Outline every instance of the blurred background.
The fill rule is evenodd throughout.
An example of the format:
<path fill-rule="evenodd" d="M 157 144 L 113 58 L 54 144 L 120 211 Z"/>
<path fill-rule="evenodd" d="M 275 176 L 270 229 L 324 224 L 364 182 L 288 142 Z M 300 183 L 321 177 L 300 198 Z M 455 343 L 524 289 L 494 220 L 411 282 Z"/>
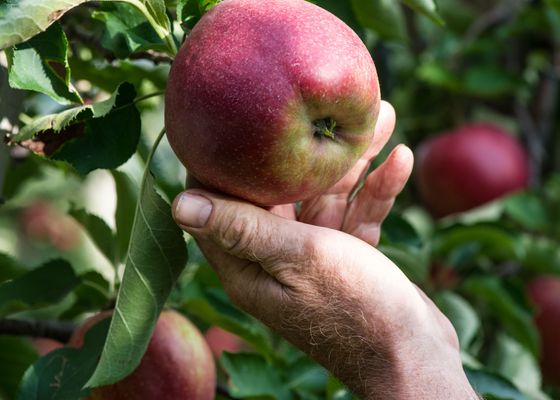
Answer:
<path fill-rule="evenodd" d="M 458 330 L 464 366 L 473 385 L 491 399 L 560 399 L 560 2 L 556 0 L 438 0 L 436 9 L 431 1 L 318 0 L 314 2 L 337 15 L 356 31 L 370 50 L 378 70 L 383 98 L 392 103 L 397 112 L 397 131 L 374 165 L 378 165 L 396 144 L 405 143 L 416 153 L 414 174 L 384 226 L 379 248 L 436 302 Z M 122 165 L 79 174 L 62 158 L 50 157 L 73 138 L 71 128 L 64 131 L 67 136 L 39 135 L 13 146 L 0 145 L 0 316 L 74 324 L 93 312 L 113 306 L 124 266 L 120 256 L 108 257 L 107 239 L 134 206 L 147 155 L 163 123 L 163 97 L 170 60 L 160 50 L 161 42 L 128 4 L 92 2 L 71 10 L 58 21 L 68 40 L 70 82 L 87 105 L 107 99 L 121 81 L 131 82 L 142 101 L 135 102 L 142 122 L 138 146 Z M 224 399 L 233 384 L 243 389 L 234 398 L 351 399 L 343 386 L 285 342 L 229 303 L 218 281 L 192 240 L 188 240 L 190 252 L 189 262 L 167 303 L 185 313 L 207 336 L 218 358 L 224 349 L 233 353 L 220 358 L 220 392 Z M 69 107 L 27 87 L 10 88 L 7 53 L 0 51 L 0 133 L 13 135 L 38 117 L 62 111 Z M 14 399 L 24 372 L 39 357 L 39 347 L 24 336 L 2 335 L 0 323 L 0 399 Z M 54 260 L 66 260 L 76 280 L 58 289 L 56 274 L 34 285 L 40 291 L 57 288 L 51 297 L 15 299 L 4 285 Z M 183 186 L 186 175 L 165 140 L 155 154 L 153 169 L 161 196 L 171 201 Z M 179 43 L 212 1 L 166 2 L 176 38 Z M 247 366 L 249 373 L 272 374 L 271 387 L 256 395 L 249 379 L 241 379 L 241 365 Z M 234 358 L 241 351 L 253 354 L 248 358 Z M 264 373 L 260 366 L 273 364 L 274 369 Z"/>

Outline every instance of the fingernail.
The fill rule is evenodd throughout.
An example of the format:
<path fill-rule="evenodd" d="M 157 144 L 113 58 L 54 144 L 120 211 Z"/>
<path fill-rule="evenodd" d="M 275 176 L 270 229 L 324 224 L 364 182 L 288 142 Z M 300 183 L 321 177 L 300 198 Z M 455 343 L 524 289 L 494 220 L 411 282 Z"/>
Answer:
<path fill-rule="evenodd" d="M 213 205 L 209 199 L 200 195 L 189 193 L 188 192 L 182 194 L 179 199 L 175 208 L 174 216 L 178 223 L 187 227 L 200 228 L 206 225 L 212 210 Z"/>

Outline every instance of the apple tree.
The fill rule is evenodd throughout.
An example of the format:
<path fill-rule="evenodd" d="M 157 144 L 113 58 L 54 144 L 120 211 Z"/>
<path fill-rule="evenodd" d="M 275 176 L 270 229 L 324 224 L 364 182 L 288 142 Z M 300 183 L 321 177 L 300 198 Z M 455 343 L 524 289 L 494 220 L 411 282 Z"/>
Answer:
<path fill-rule="evenodd" d="M 183 314 L 204 334 L 217 359 L 216 399 L 352 399 L 352 394 L 324 369 L 266 327 L 231 304 L 218 279 L 193 240 L 173 223 L 169 204 L 184 187 L 187 172 L 177 160 L 166 139 L 163 118 L 163 100 L 168 72 L 179 47 L 196 24 L 220 0 L 0 0 L 0 227 L 0 399 L 77 399 L 87 397 L 93 388 L 117 383 L 133 373 L 143 359 L 162 309 L 171 308 Z M 314 0 L 316 4 L 338 16 L 358 34 L 373 56 L 379 73 L 383 98 L 395 105 L 399 119 L 392 145 L 402 141 L 416 151 L 429 139 L 471 123 L 494 124 L 516 140 L 526 154 L 529 176 L 522 186 L 446 216 L 433 216 L 413 177 L 384 224 L 379 249 L 393 260 L 445 313 L 458 331 L 464 368 L 474 388 L 490 399 L 560 399 L 560 346 L 560 285 L 539 283 L 560 278 L 560 6 L 559 0 L 394 0 Z M 443 167 L 460 169 L 458 181 L 483 180 L 486 172 L 502 169 L 500 149 L 481 151 L 473 133 L 464 140 L 485 163 L 486 169 L 474 164 Z M 111 321 L 89 331 L 81 349 L 65 346 L 84 319 L 105 310 L 113 310 Z M 435 193 L 443 203 L 455 201 L 444 191 Z M 487 187 L 474 184 L 475 192 Z"/>

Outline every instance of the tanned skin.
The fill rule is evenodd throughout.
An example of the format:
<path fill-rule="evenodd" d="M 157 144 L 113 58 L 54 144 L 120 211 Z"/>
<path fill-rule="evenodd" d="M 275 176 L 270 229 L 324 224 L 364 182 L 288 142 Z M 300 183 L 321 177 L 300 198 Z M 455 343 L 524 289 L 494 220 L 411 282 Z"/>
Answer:
<path fill-rule="evenodd" d="M 395 125 L 395 114 L 391 105 L 383 102 L 373 141 L 366 153 L 349 173 L 323 195 L 303 202 L 298 215 L 293 204 L 274 207 L 266 210 L 243 201 L 208 192 L 202 189 L 190 189 L 177 197 L 173 205 L 175 221 L 194 237 L 221 280 L 226 291 L 234 303 L 263 322 L 323 365 L 363 399 L 465 400 L 478 398 L 469 384 L 461 365 L 457 335 L 449 321 L 422 291 L 418 289 L 395 265 L 374 247 L 379 241 L 381 224 L 410 176 L 413 163 L 412 152 L 404 145 L 397 146 L 384 163 L 368 175 L 356 196 L 351 196 L 373 160 L 390 138 Z"/>

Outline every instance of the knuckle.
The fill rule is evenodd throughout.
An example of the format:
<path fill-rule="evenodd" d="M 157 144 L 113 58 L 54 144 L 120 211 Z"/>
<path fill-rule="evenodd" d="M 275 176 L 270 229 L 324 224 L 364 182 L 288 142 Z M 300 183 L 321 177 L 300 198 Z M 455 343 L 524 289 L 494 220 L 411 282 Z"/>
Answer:
<path fill-rule="evenodd" d="M 259 224 L 257 218 L 252 218 L 245 214 L 238 214 L 230 213 L 227 218 L 227 222 L 219 229 L 218 236 L 220 243 L 225 250 L 232 254 L 238 255 L 242 255 L 250 252 L 259 233 Z"/>

